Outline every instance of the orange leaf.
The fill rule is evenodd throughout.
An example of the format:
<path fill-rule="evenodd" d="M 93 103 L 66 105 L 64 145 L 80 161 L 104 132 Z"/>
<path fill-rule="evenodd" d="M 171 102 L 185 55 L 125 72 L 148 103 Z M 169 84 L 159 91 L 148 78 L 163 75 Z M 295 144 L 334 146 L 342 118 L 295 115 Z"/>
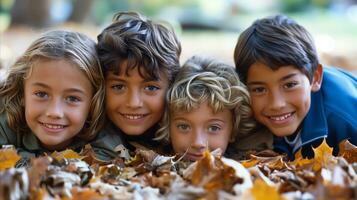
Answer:
<path fill-rule="evenodd" d="M 51 157 L 52 157 L 57 160 L 59 161 L 63 159 L 78 159 L 82 160 L 85 156 L 81 156 L 77 153 L 70 149 L 65 150 L 60 152 L 54 151 L 55 152 L 51 153 Z"/>
<path fill-rule="evenodd" d="M 206 176 L 210 173 L 212 173 L 212 161 L 211 156 L 208 150 L 207 149 L 204 153 L 203 158 L 197 162 L 197 166 L 192 176 L 192 178 L 191 180 L 193 185 L 199 185 Z"/>
<path fill-rule="evenodd" d="M 14 167 L 17 161 L 21 158 L 17 153 L 15 149 L 16 148 L 7 148 L 3 149 L 0 149 L 0 171 L 3 170 Z"/>
<path fill-rule="evenodd" d="M 99 200 L 110 199 L 106 196 L 104 196 L 98 193 L 97 192 L 87 188 L 81 188 L 83 189 L 77 188 L 76 187 L 71 190 L 72 196 L 71 200 L 82 200 L 86 199 L 87 200 Z"/>
<path fill-rule="evenodd" d="M 314 162 L 313 161 L 312 159 L 307 159 L 303 158 L 301 151 L 301 148 L 299 151 L 295 153 L 295 160 L 291 162 L 290 163 L 294 166 L 299 167 L 312 166 L 310 165 Z"/>
<path fill-rule="evenodd" d="M 59 197 L 51 197 L 51 196 L 47 191 L 45 187 L 41 187 L 37 189 L 37 191 L 31 193 L 30 195 L 30 199 L 38 200 L 53 199 L 53 200 L 60 199 Z"/>
<path fill-rule="evenodd" d="M 245 160 L 240 162 L 245 168 L 249 168 L 255 166 L 258 162 L 258 160 L 256 159 L 248 159 L 250 160 Z"/>

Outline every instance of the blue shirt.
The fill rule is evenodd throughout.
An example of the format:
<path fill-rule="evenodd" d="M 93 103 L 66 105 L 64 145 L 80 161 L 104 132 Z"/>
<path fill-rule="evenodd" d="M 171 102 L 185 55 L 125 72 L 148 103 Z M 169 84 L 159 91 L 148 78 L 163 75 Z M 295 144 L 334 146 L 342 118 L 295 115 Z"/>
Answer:
<path fill-rule="evenodd" d="M 329 146 L 334 148 L 333 152 L 335 156 L 338 152 L 338 146 L 341 141 L 347 138 L 352 144 L 357 145 L 357 78 L 351 74 L 338 68 L 325 66 L 323 73 L 323 80 L 320 90 L 311 94 L 311 106 L 301 126 L 300 139 L 300 144 L 294 147 L 289 145 L 283 137 L 274 137 L 274 149 L 279 152 L 288 153 L 289 158 L 293 159 L 296 152 L 302 148 L 302 155 L 310 158 L 314 155 L 311 147 L 317 147 L 325 137 Z"/>

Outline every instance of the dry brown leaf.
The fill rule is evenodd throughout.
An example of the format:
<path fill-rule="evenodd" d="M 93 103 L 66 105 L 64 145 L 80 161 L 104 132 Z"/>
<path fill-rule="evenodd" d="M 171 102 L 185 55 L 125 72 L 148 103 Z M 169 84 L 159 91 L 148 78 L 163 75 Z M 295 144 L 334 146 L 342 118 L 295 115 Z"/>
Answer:
<path fill-rule="evenodd" d="M 357 162 L 357 147 L 349 142 L 348 140 L 344 140 L 340 142 L 339 147 L 339 156 L 341 156 L 346 159 L 349 163 L 353 163 Z"/>
<path fill-rule="evenodd" d="M 68 150 L 60 151 L 61 152 L 54 151 L 50 156 L 59 161 L 63 160 L 64 159 L 77 159 L 81 160 L 85 157 L 83 156 L 81 156 L 77 153 L 70 149 L 66 149 Z"/>

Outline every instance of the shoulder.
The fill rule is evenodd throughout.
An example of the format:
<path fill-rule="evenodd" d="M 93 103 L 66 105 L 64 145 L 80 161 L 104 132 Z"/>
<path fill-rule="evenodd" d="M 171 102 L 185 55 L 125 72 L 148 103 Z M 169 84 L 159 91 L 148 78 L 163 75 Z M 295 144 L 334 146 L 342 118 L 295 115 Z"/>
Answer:
<path fill-rule="evenodd" d="M 0 116 L 0 145 L 9 144 L 13 144 L 14 146 L 17 140 L 17 135 L 13 130 L 12 131 L 8 125 L 7 121 L 7 117 L 5 113 L 1 113 Z"/>
<path fill-rule="evenodd" d="M 113 159 L 117 156 L 116 147 L 122 145 L 126 147 L 127 145 L 121 131 L 113 127 L 112 126 L 111 124 L 107 123 L 102 130 L 100 130 L 97 136 L 89 143 L 100 160 L 109 160 Z"/>
<path fill-rule="evenodd" d="M 240 160 L 245 158 L 248 154 L 254 152 L 258 152 L 266 150 L 272 150 L 273 148 L 273 134 L 267 129 L 263 127 L 262 127 L 252 131 L 247 135 L 237 137 L 235 141 L 232 143 L 230 143 L 225 153 L 228 157 L 229 157 Z"/>
<path fill-rule="evenodd" d="M 356 92 L 357 88 L 357 77 L 350 73 L 344 70 L 337 67 L 324 66 L 322 89 L 328 88 L 330 92 L 335 92 L 330 89 L 336 89 L 341 90 L 341 92 L 347 93 L 351 93 Z M 324 91 L 325 93 L 329 91 Z"/>
<path fill-rule="evenodd" d="M 323 103 L 323 111 L 325 112 L 326 118 L 334 119 L 336 120 L 340 119 L 344 121 L 356 124 L 357 122 L 357 78 L 353 75 L 341 69 L 327 66 L 328 67 L 324 67 L 324 75 L 321 90 L 315 94 L 312 95 L 312 102 L 311 108 L 317 104 Z"/>
<path fill-rule="evenodd" d="M 102 144 L 108 146 L 112 146 L 114 147 L 118 145 L 118 144 L 122 144 L 124 141 L 123 133 L 118 129 L 114 128 L 111 124 L 107 123 L 103 128 L 104 129 L 100 130 L 96 137 L 91 141 L 91 144 Z"/>

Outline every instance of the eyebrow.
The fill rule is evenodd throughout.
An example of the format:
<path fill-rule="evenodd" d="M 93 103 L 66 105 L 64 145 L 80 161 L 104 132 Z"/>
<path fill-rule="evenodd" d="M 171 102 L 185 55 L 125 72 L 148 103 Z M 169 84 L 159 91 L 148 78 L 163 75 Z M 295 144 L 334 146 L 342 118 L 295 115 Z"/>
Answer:
<path fill-rule="evenodd" d="M 289 74 L 279 79 L 279 81 L 284 81 L 293 77 L 297 75 L 297 73 L 293 73 Z M 252 82 L 247 82 L 247 85 L 257 85 L 264 84 L 264 82 L 260 81 L 250 81 Z"/>
<path fill-rule="evenodd" d="M 67 92 L 77 92 L 82 94 L 85 95 L 85 92 L 83 90 L 76 88 L 71 88 L 64 90 Z M 41 87 L 48 89 L 49 89 L 51 88 L 47 85 L 43 83 L 39 82 L 36 82 L 31 85 Z"/>
<path fill-rule="evenodd" d="M 181 117 L 174 117 L 170 119 L 173 120 L 178 120 L 187 121 L 191 121 L 185 118 L 180 116 Z M 217 118 L 212 118 L 214 119 L 209 119 L 208 122 L 216 121 L 220 121 L 220 122 L 224 123 L 228 122 L 226 120 L 222 120 Z"/>
<path fill-rule="evenodd" d="M 121 76 L 115 75 L 109 75 L 107 79 L 107 80 L 116 81 L 120 81 L 125 82 L 126 80 L 122 78 L 119 77 Z M 150 79 L 146 79 L 142 77 L 143 78 L 143 82 L 158 82 L 162 79 L 153 79 L 155 78 Z M 131 76 L 127 76 L 125 77 L 129 77 Z"/>

